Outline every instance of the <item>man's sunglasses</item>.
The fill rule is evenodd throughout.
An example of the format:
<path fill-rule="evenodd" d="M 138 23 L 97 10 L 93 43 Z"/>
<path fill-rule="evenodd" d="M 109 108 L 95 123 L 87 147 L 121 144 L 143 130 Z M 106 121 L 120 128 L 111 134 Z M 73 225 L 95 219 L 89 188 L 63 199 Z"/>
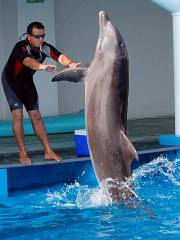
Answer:
<path fill-rule="evenodd" d="M 32 37 L 36 39 L 44 39 L 45 38 L 45 34 L 39 35 L 35 35 L 31 34 Z"/>

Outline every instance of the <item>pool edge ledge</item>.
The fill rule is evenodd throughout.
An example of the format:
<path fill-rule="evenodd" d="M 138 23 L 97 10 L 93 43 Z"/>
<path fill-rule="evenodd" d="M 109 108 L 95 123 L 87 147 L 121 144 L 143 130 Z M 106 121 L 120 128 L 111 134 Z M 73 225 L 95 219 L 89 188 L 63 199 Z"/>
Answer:
<path fill-rule="evenodd" d="M 160 145 L 169 146 L 176 147 L 180 147 L 180 135 L 160 135 L 159 138 L 159 143 Z M 180 150 L 177 150 L 176 153 L 176 158 L 180 159 Z"/>

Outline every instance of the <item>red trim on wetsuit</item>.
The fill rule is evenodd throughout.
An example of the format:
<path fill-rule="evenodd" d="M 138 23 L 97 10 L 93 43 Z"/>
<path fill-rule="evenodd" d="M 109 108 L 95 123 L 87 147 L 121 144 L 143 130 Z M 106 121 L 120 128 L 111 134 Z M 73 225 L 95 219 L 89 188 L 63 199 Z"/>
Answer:
<path fill-rule="evenodd" d="M 50 51 L 50 55 L 55 61 L 59 61 L 58 60 L 59 55 L 58 57 L 51 49 Z"/>
<path fill-rule="evenodd" d="M 15 75 L 16 77 L 21 70 L 22 70 L 23 64 L 17 59 L 15 63 Z"/>

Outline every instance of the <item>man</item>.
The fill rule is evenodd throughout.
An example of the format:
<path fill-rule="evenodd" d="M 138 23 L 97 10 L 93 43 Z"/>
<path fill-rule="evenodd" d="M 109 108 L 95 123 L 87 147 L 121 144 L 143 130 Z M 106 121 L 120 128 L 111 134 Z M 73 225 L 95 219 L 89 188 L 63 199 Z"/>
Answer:
<path fill-rule="evenodd" d="M 48 138 L 41 116 L 39 109 L 38 100 L 38 96 L 33 80 L 33 76 L 35 72 L 39 70 L 52 72 L 56 72 L 56 66 L 51 64 L 42 64 L 46 57 L 50 57 L 61 64 L 66 67 L 73 68 L 77 67 L 81 63 L 77 63 L 73 61 L 68 57 L 60 52 L 50 44 L 44 42 L 45 32 L 43 24 L 39 22 L 33 22 L 28 25 L 27 30 L 27 36 L 26 40 L 18 41 L 14 47 L 2 74 L 2 82 L 5 94 L 12 114 L 13 124 L 13 130 L 15 137 L 19 150 L 19 154 L 20 162 L 24 164 L 31 164 L 31 160 L 28 156 L 27 152 L 25 148 L 24 140 L 23 117 L 23 105 L 24 105 L 29 116 L 34 130 L 35 135 L 38 137 L 44 148 L 45 155 L 45 159 L 50 160 L 62 160 L 62 158 L 53 151 L 49 143 Z"/>

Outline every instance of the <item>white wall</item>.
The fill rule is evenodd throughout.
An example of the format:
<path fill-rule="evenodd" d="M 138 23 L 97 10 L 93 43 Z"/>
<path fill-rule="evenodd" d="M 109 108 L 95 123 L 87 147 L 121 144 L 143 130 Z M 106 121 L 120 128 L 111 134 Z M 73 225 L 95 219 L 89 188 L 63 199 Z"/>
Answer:
<path fill-rule="evenodd" d="M 93 57 L 98 34 L 98 14 L 99 10 L 106 10 L 113 23 L 119 28 L 127 44 L 130 62 L 130 82 L 129 107 L 128 118 L 134 118 L 169 115 L 174 113 L 173 68 L 172 29 L 172 19 L 169 13 L 147 0 L 113 0 L 109 1 L 105 0 L 78 0 L 74 1 L 68 0 L 55 0 L 55 14 L 56 40 L 58 48 L 68 54 L 76 60 L 86 62 L 90 61 Z M 61 113 L 75 111 L 84 107 L 84 92 L 83 84 L 75 85 L 71 83 L 59 83 L 59 104 Z"/>
<path fill-rule="evenodd" d="M 6 0 L 0 0 L 0 57 L 0 74 L 1 74 L 5 64 L 11 52 L 15 42 L 16 42 L 18 37 L 17 28 L 17 6 L 16 1 Z M 0 83 L 0 119 L 9 119 L 11 116 L 9 109 L 2 87 L 1 80 Z M 8 8 L 8 12 L 7 14 L 7 10 Z"/>
<path fill-rule="evenodd" d="M 54 4 L 54 0 L 46 0 L 42 3 L 29 3 L 25 0 L 17 0 L 18 18 L 18 29 L 19 37 L 22 33 L 26 32 L 26 28 L 29 23 L 34 21 L 38 21 L 42 22 L 45 26 L 46 38 L 45 40 L 55 46 L 55 31 Z M 50 81 L 53 75 L 51 73 L 43 72 L 37 72 L 34 78 L 35 82 L 38 92 L 39 97 L 40 109 L 42 115 L 51 115 L 58 114 L 58 100 L 57 83 L 53 83 Z M 55 62 L 49 58 L 46 61 L 46 62 L 55 64 Z"/>
<path fill-rule="evenodd" d="M 89 48 L 86 42 L 86 34 L 90 35 L 90 28 L 95 25 L 89 22 L 92 18 L 88 18 L 88 30 L 86 33 L 84 30 L 86 27 L 86 20 L 82 10 L 82 6 L 83 2 L 87 3 L 87 1 L 77 0 L 73 1 L 55 0 L 55 20 L 56 40 L 56 44 L 59 49 L 64 53 L 69 56 L 73 59 L 78 62 L 80 61 L 85 62 L 92 58 L 94 50 L 94 48 Z M 59 113 L 66 113 L 75 112 L 83 108 L 84 108 L 84 96 L 85 98 L 84 89 L 84 83 L 77 83 L 75 84 L 66 82 L 58 83 L 59 101 Z M 97 36 L 96 35 L 92 37 L 93 39 Z M 89 53 L 91 53 L 91 57 L 90 59 Z M 95 44 L 95 39 L 93 43 L 91 44 Z"/>

